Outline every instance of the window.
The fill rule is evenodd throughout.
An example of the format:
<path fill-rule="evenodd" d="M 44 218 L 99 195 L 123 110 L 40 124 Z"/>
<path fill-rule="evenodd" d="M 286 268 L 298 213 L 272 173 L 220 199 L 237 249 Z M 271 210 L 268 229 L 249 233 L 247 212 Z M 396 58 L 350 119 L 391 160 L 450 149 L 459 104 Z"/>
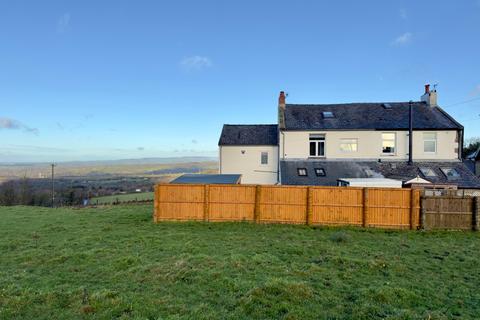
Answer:
<path fill-rule="evenodd" d="M 297 172 L 299 176 L 305 176 L 309 175 L 307 173 L 307 169 L 305 168 L 297 168 Z"/>
<path fill-rule="evenodd" d="M 453 168 L 440 168 L 444 175 L 446 176 L 448 180 L 452 180 L 456 179 L 460 177 L 460 174 Z"/>
<path fill-rule="evenodd" d="M 340 146 L 340 150 L 343 152 L 356 152 L 358 147 L 358 140 L 356 139 L 341 139 Z"/>
<path fill-rule="evenodd" d="M 382 133 L 382 153 L 385 154 L 395 154 L 396 136 L 396 134 L 394 133 Z"/>
<path fill-rule="evenodd" d="M 325 135 L 323 134 L 312 134 L 310 135 L 309 144 L 310 151 L 309 153 L 311 157 L 324 157 L 325 155 Z"/>
<path fill-rule="evenodd" d="M 320 177 L 322 176 L 326 176 L 326 174 L 325 169 L 321 168 L 316 168 L 314 169 L 315 171 L 316 176 Z"/>
<path fill-rule="evenodd" d="M 268 163 L 268 152 L 261 152 L 261 164 L 263 165 L 267 165 Z"/>
<path fill-rule="evenodd" d="M 334 118 L 333 112 L 329 111 L 325 111 L 321 114 L 323 114 L 323 118 Z"/>
<path fill-rule="evenodd" d="M 424 167 L 421 167 L 419 168 L 422 174 L 426 177 L 435 177 L 437 176 L 435 172 L 434 173 L 433 169 Z"/>
<path fill-rule="evenodd" d="M 436 133 L 434 132 L 425 132 L 424 134 L 423 132 L 424 151 L 426 153 L 436 153 L 437 146 L 437 142 Z"/>

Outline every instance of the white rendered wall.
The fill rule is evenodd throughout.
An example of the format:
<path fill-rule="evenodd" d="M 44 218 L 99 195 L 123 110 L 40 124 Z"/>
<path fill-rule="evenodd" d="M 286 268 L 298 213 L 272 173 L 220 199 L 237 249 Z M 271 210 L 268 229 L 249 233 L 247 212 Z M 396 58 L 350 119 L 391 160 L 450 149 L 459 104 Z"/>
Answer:
<path fill-rule="evenodd" d="M 220 174 L 242 174 L 241 183 L 244 184 L 277 184 L 278 156 L 278 147 L 274 146 L 220 146 Z M 268 152 L 268 164 L 264 165 L 261 164 L 261 152 Z"/>
<path fill-rule="evenodd" d="M 325 159 L 380 159 L 403 160 L 408 159 L 408 131 L 300 131 L 284 131 L 280 136 L 280 158 L 285 157 L 285 159 L 305 159 L 310 158 L 309 151 L 309 134 L 325 134 L 326 139 L 325 154 Z M 413 160 L 455 160 L 459 158 L 456 149 L 460 145 L 456 142 L 457 132 L 453 130 L 445 131 L 413 131 Z M 392 133 L 396 133 L 396 150 L 395 154 L 389 155 L 382 154 L 382 133 Z M 424 153 L 423 132 L 437 132 L 437 151 L 434 153 Z M 340 150 L 341 139 L 358 139 L 358 150 L 355 152 L 345 152 Z"/>

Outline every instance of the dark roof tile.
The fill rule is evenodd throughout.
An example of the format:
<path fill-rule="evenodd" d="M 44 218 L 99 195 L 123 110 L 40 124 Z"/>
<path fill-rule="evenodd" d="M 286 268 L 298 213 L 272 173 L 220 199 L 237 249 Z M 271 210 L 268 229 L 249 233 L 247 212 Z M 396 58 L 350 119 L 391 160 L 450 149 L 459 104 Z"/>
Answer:
<path fill-rule="evenodd" d="M 409 102 L 391 102 L 389 103 L 360 103 L 338 104 L 319 104 L 315 105 L 301 104 L 287 104 L 285 112 L 286 130 L 363 130 L 367 129 L 372 130 L 407 130 L 409 126 Z M 413 129 L 462 129 L 462 126 L 440 108 L 427 106 L 424 102 L 413 102 Z M 334 118 L 324 118 L 323 112 L 333 112 Z M 386 104 L 390 105 L 390 110 L 383 107 Z"/>
<path fill-rule="evenodd" d="M 231 125 L 225 124 L 223 127 L 219 142 L 219 146 L 238 145 L 278 145 L 278 126 L 273 124 L 263 125 Z"/>
<path fill-rule="evenodd" d="M 400 161 L 379 162 L 373 161 L 327 161 L 305 160 L 285 160 L 280 163 L 282 184 L 291 185 L 320 185 L 333 186 L 337 185 L 337 179 L 344 178 L 381 178 L 381 177 L 400 180 L 405 182 L 418 176 L 433 183 L 447 184 L 455 184 L 462 188 L 480 188 L 480 178 L 476 177 L 462 162 L 415 162 L 410 166 L 406 162 Z M 441 168 L 453 168 L 461 175 L 456 179 L 448 179 L 442 171 Z M 435 177 L 424 177 L 419 168 L 431 168 L 436 175 Z M 314 168 L 323 168 L 327 174 L 323 177 L 319 177 L 315 175 Z M 297 168 L 306 168 L 309 176 L 298 176 Z"/>

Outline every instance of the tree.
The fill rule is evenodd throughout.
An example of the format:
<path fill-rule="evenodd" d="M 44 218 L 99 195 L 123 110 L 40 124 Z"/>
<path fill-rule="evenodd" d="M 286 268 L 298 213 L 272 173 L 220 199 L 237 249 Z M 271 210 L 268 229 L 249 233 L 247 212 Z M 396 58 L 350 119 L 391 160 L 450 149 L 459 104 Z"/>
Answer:
<path fill-rule="evenodd" d="M 480 137 L 473 137 L 466 140 L 462 155 L 464 159 L 466 157 L 480 148 Z"/>
<path fill-rule="evenodd" d="M 5 206 L 12 206 L 16 204 L 17 196 L 16 197 L 15 182 L 11 180 L 4 183 L 0 186 L 0 203 Z"/>

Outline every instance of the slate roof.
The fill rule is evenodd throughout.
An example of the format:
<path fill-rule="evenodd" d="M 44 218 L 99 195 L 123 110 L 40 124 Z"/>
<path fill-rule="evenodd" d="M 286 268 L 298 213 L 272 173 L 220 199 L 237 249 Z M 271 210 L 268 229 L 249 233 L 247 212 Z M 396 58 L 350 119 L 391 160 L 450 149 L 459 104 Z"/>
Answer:
<path fill-rule="evenodd" d="M 264 125 L 260 124 L 256 125 L 234 125 L 224 124 L 219 141 L 219 146 L 238 145 L 278 145 L 278 126 L 275 124 L 268 124 Z"/>
<path fill-rule="evenodd" d="M 418 176 L 433 183 L 446 184 L 455 184 L 462 188 L 480 188 L 480 178 L 476 177 L 462 162 L 416 162 L 412 165 L 408 165 L 405 161 L 385 161 L 380 163 L 376 161 L 327 161 L 305 160 L 284 160 L 280 162 L 281 180 L 282 184 L 291 185 L 320 185 L 333 186 L 337 185 L 337 179 L 342 178 L 386 178 L 407 181 Z M 459 173 L 460 177 L 453 179 L 448 179 L 441 170 L 441 168 L 453 168 Z M 426 177 L 421 173 L 420 168 L 429 168 L 433 170 L 437 177 Z M 319 177 L 315 175 L 314 168 L 323 168 L 327 174 L 323 177 Z M 297 168 L 306 168 L 309 176 L 299 176 L 297 172 Z"/>
<path fill-rule="evenodd" d="M 175 179 L 170 182 L 172 184 L 236 184 L 240 183 L 241 175 L 239 174 L 185 174 Z"/>
<path fill-rule="evenodd" d="M 392 108 L 386 109 L 383 103 L 359 103 L 337 104 L 317 104 L 313 105 L 303 104 L 286 104 L 285 117 L 286 130 L 357 130 L 361 129 L 380 130 L 408 130 L 409 126 L 409 102 L 394 102 L 388 103 Z M 463 127 L 444 111 L 438 107 L 430 107 L 424 102 L 413 102 L 413 128 L 418 130 L 439 129 L 463 129 Z M 323 118 L 323 112 L 333 112 L 335 118 Z"/>

